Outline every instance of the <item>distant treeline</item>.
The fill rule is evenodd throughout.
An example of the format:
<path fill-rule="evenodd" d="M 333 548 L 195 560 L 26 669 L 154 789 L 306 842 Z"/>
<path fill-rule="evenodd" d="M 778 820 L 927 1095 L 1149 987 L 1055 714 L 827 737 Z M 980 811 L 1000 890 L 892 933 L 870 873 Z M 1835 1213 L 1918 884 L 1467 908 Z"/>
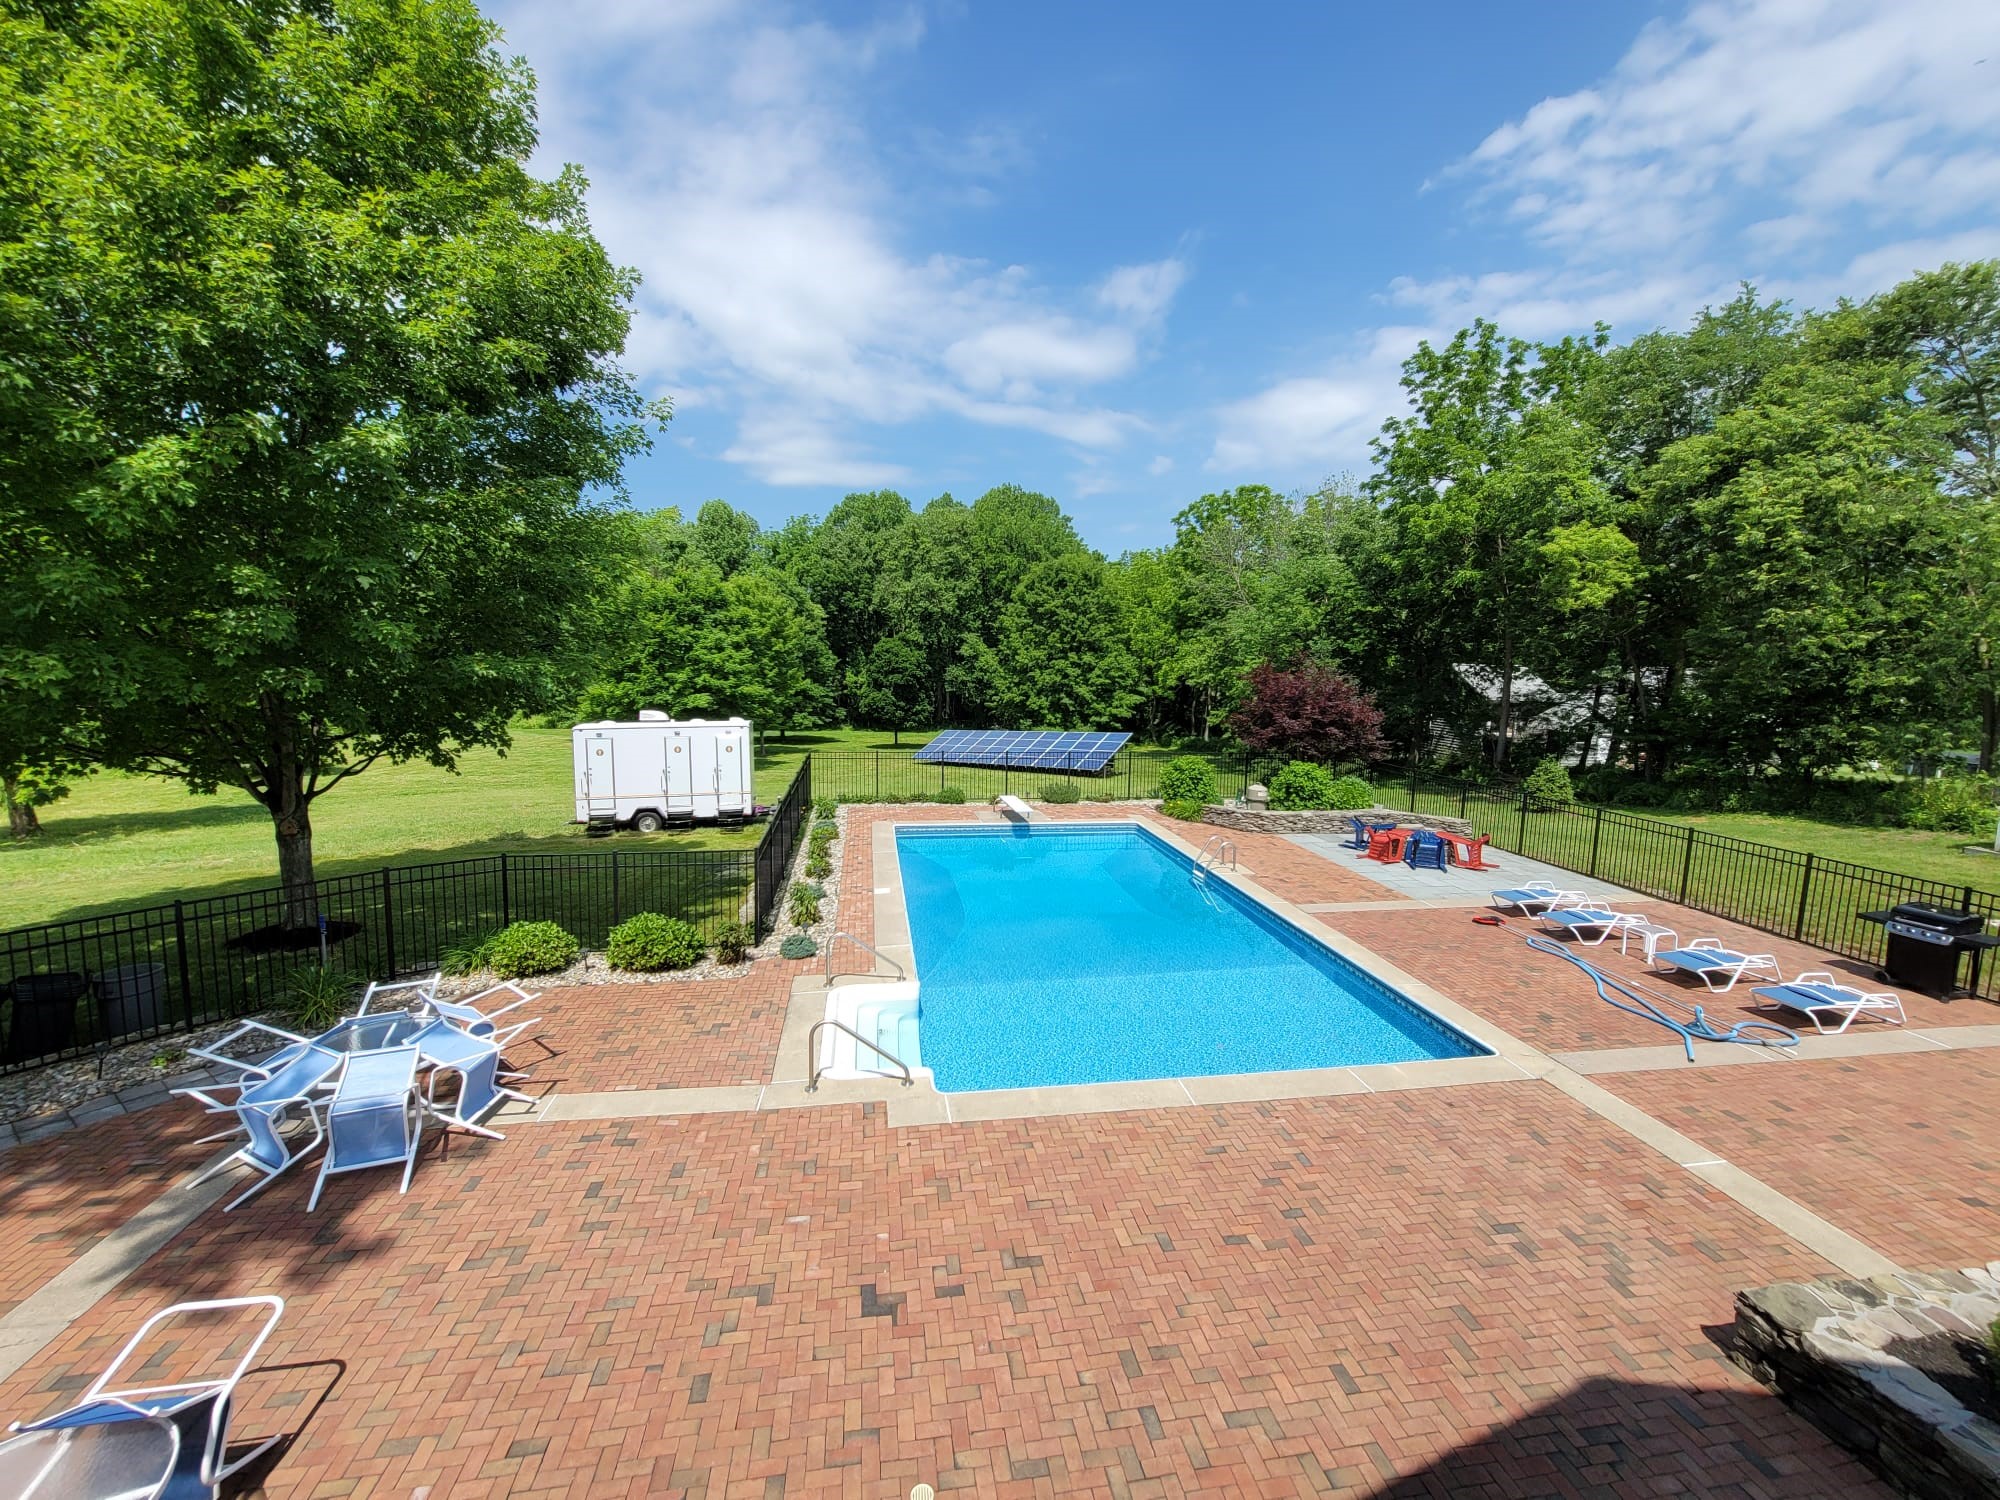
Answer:
<path fill-rule="evenodd" d="M 1805 777 L 1832 767 L 1971 746 L 1990 767 L 2000 726 L 2000 457 L 2000 261 L 1921 274 L 1869 302 L 1812 314 L 1744 292 L 1681 331 L 1529 344 L 1480 321 L 1440 347 L 1421 345 L 1403 367 L 1410 412 L 1384 425 L 1372 474 L 1288 497 L 1256 484 L 1198 498 L 1178 514 L 1173 544 L 1108 560 L 1085 546 L 1055 500 L 1010 486 L 915 507 L 894 491 L 861 493 L 769 532 L 723 502 L 629 518 L 630 544 L 642 562 L 612 613 L 613 651 L 588 711 L 744 712 L 768 724 L 1125 726 L 1157 740 L 1215 733 L 1256 664 L 1310 658 L 1344 670 L 1377 699 L 1398 754 L 1505 763 L 1538 735 L 1511 685 L 1568 700 L 1582 718 L 1535 752 L 1586 744 L 1649 780 L 1713 769 Z"/>

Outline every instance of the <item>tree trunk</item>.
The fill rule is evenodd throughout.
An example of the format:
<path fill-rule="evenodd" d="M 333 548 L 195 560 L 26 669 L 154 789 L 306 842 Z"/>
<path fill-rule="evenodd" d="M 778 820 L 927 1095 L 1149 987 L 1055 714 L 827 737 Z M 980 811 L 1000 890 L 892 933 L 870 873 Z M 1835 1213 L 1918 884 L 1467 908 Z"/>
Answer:
<path fill-rule="evenodd" d="M 315 929 L 319 919 L 308 800 L 295 766 L 286 763 L 278 784 L 272 788 L 275 805 L 271 806 L 278 852 L 281 893 L 281 925 L 288 929 Z"/>
<path fill-rule="evenodd" d="M 4 798 L 11 834 L 18 839 L 32 838 L 40 833 L 38 816 L 33 806 L 18 797 L 18 774 L 8 774 L 0 785 L 0 791 L 4 791 Z"/>
<path fill-rule="evenodd" d="M 1996 750 L 2000 750 L 2000 697 L 1990 684 L 1980 690 L 1981 735 L 1978 768 L 1981 774 L 1990 775 L 1994 769 Z"/>

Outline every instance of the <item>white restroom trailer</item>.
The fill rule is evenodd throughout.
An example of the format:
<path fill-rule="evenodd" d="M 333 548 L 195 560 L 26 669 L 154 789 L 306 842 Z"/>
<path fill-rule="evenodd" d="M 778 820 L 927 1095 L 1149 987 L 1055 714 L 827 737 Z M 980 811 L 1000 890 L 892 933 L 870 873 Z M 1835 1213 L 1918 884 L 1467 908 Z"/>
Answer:
<path fill-rule="evenodd" d="M 755 807 L 752 724 L 745 719 L 677 721 L 658 711 L 641 711 L 637 721 L 601 721 L 573 727 L 575 821 L 597 827 L 628 826 L 645 833 L 698 821 L 741 822 Z"/>

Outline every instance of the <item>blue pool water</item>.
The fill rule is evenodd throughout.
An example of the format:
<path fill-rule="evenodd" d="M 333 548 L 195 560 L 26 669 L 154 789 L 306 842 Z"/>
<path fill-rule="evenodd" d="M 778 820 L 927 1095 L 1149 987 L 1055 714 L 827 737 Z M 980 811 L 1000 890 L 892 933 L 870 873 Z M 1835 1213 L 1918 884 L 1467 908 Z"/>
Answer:
<path fill-rule="evenodd" d="M 955 1091 L 1282 1070 L 1471 1056 L 1487 1050 L 1218 879 L 1196 887 L 1186 858 L 1135 824 L 1097 828 L 956 830 L 898 829 L 898 849 L 921 986 L 921 1052 L 941 1091 Z"/>

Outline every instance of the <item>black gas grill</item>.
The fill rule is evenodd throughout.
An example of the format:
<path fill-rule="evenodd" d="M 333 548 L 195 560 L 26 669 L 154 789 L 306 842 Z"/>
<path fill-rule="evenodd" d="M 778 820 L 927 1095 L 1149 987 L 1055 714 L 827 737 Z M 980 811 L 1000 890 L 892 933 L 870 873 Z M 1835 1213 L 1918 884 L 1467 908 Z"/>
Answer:
<path fill-rule="evenodd" d="M 1887 910 L 1859 913 L 1861 919 L 1883 925 L 1887 934 L 1887 953 L 1881 977 L 1894 983 L 1947 998 L 1963 992 L 1957 981 L 1961 955 L 1973 954 L 1972 987 L 1977 989 L 1980 961 L 1985 949 L 2000 945 L 2000 937 L 1984 935 L 1985 918 L 1976 912 L 1947 909 L 1914 902 L 1901 904 Z"/>

